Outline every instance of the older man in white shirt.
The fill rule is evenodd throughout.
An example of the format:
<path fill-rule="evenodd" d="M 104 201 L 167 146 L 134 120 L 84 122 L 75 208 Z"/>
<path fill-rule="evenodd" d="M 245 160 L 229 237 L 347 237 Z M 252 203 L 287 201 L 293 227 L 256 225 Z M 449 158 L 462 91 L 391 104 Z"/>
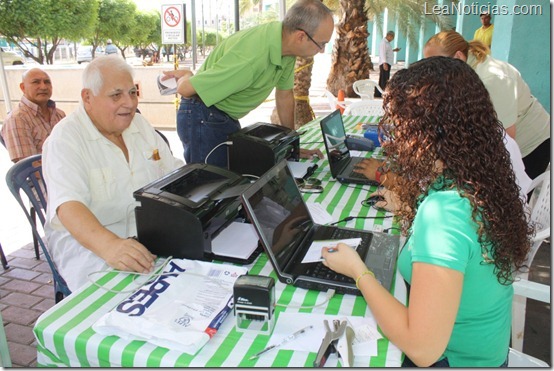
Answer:
<path fill-rule="evenodd" d="M 390 78 L 390 72 L 394 59 L 393 52 L 397 52 L 401 49 L 399 48 L 392 49 L 390 44 L 395 37 L 395 33 L 392 31 L 388 31 L 386 35 L 381 42 L 379 52 L 379 68 L 380 72 L 379 79 L 379 85 L 382 89 L 384 91 L 387 83 Z M 381 97 L 381 92 L 377 89 L 375 89 L 375 97 Z"/>

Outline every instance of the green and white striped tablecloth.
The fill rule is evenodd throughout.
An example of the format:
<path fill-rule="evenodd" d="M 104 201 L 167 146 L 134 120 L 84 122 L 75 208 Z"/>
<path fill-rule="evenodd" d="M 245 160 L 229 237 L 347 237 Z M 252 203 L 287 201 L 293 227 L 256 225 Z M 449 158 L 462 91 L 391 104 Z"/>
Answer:
<path fill-rule="evenodd" d="M 98 286 L 88 285 L 80 289 L 46 312 L 37 321 L 34 330 L 37 341 L 37 364 L 44 367 L 66 366 L 77 367 L 293 367 L 312 366 L 317 353 L 285 350 L 270 352 L 255 360 L 250 361 L 249 357 L 267 346 L 270 336 L 235 331 L 235 316 L 231 313 L 211 340 L 194 356 L 154 345 L 143 341 L 128 341 L 115 336 L 102 336 L 92 330 L 92 325 L 104 314 L 111 310 L 130 294 L 126 291 L 136 286 L 131 275 L 111 272 L 104 275 L 97 281 Z M 249 273 L 271 276 L 276 279 L 276 303 L 291 307 L 277 306 L 276 311 L 277 321 L 280 312 L 305 313 L 372 317 L 362 296 L 335 295 L 327 304 L 310 309 L 292 309 L 301 306 L 312 306 L 325 300 L 325 293 L 293 287 L 279 282 L 265 254 L 261 254 L 252 264 L 248 265 Z M 369 187 L 349 187 L 331 181 L 327 161 L 319 161 L 319 171 L 314 175 L 323 180 L 324 190 L 323 194 L 306 194 L 305 201 L 321 203 L 332 216 L 335 221 L 351 215 L 372 216 L 378 211 L 365 207 L 359 203 L 368 196 Z M 379 339 L 378 344 L 378 355 L 373 357 L 355 357 L 354 366 L 363 367 L 401 366 L 402 353 L 386 339 Z M 369 230 L 392 227 L 392 219 L 359 219 L 340 225 Z M 306 133 L 301 136 L 302 143 L 319 142 L 302 146 L 306 148 L 322 148 L 322 140 L 318 122 L 313 122 L 306 126 Z M 402 278 L 397 273 L 393 289 L 394 295 L 405 303 L 406 291 Z M 346 130 L 353 133 L 358 122 L 367 122 L 372 118 L 356 117 L 344 117 Z M 339 366 L 337 359 L 331 356 L 326 366 Z"/>

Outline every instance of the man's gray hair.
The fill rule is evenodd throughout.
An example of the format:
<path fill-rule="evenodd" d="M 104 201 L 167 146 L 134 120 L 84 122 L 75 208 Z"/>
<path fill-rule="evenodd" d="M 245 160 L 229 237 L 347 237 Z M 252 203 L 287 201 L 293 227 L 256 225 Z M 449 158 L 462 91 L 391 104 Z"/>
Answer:
<path fill-rule="evenodd" d="M 301 29 L 310 34 L 316 33 L 315 32 L 322 21 L 327 17 L 332 16 L 332 11 L 326 6 L 325 6 L 321 0 L 297 0 L 291 8 L 287 12 L 283 21 L 283 28 L 288 32 L 293 32 L 299 29 Z"/>
<path fill-rule="evenodd" d="M 104 55 L 96 58 L 91 62 L 88 65 L 84 70 L 82 77 L 83 87 L 85 89 L 90 89 L 93 95 L 97 96 L 102 88 L 104 82 L 103 77 L 103 72 L 107 69 L 114 70 L 121 73 L 127 73 L 132 77 L 134 76 L 134 72 L 132 68 L 122 57 L 115 55 Z"/>
<path fill-rule="evenodd" d="M 395 32 L 393 31 L 388 31 L 386 35 L 387 36 L 395 36 Z"/>

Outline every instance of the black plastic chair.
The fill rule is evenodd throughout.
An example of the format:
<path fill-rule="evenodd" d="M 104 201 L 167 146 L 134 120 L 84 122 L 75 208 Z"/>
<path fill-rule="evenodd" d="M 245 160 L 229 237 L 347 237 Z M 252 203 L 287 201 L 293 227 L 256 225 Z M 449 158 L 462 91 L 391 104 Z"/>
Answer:
<path fill-rule="evenodd" d="M 42 238 L 38 232 L 36 222 L 31 215 L 23 200 L 21 192 L 25 194 L 30 201 L 43 227 L 45 223 L 45 210 L 47 205 L 46 192 L 46 185 L 43 180 L 41 160 L 42 155 L 34 155 L 21 160 L 14 164 L 8 171 L 6 175 L 6 181 L 9 189 L 23 210 L 31 226 L 33 234 L 41 247 L 43 253 L 51 269 L 53 276 L 56 303 L 60 302 L 64 297 L 72 294 L 65 281 L 58 271 L 54 263 Z"/>

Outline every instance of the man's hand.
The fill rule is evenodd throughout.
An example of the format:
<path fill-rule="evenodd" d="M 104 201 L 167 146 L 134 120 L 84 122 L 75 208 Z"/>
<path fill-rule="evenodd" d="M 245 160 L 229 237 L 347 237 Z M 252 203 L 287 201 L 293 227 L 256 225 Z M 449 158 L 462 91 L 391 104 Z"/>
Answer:
<path fill-rule="evenodd" d="M 315 156 L 319 158 L 317 159 L 323 159 L 324 157 L 323 153 L 318 149 L 311 150 L 309 149 L 300 148 L 300 154 L 299 152 L 300 158 L 309 159 Z"/>
<path fill-rule="evenodd" d="M 172 78 L 180 79 L 182 77 L 190 77 L 194 75 L 192 71 L 190 69 L 186 68 L 186 69 L 177 70 L 163 71 L 163 75 L 161 79 L 162 81 L 165 80 Z"/>
<path fill-rule="evenodd" d="M 108 265 L 113 268 L 118 270 L 144 273 L 148 273 L 153 269 L 156 256 L 149 252 L 144 245 L 132 238 L 122 239 L 124 238 L 117 238 L 111 241 L 110 248 L 102 250 L 100 257 L 105 260 Z"/>
<path fill-rule="evenodd" d="M 393 49 L 393 52 L 397 52 L 401 50 L 401 48 L 397 48 Z"/>

